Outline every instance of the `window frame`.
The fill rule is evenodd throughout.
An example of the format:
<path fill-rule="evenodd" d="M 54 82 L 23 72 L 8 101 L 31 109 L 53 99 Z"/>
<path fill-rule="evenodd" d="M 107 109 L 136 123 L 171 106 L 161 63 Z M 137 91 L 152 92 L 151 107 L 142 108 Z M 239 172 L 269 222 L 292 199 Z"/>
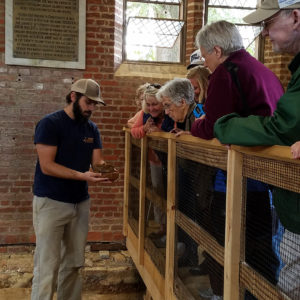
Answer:
<path fill-rule="evenodd" d="M 182 2 L 177 4 L 175 3 L 171 3 L 159 1 L 139 0 L 123 0 L 123 33 L 122 38 L 123 36 L 122 51 L 122 62 L 137 64 L 137 63 L 146 64 L 170 64 L 174 65 L 179 64 L 185 64 L 185 53 L 186 49 L 185 49 L 187 21 L 187 13 L 186 9 L 188 0 L 179 0 Z M 181 21 L 184 23 L 180 33 L 179 32 L 178 38 L 180 38 L 180 47 L 179 60 L 178 62 L 166 61 L 162 61 L 154 60 L 156 61 L 142 60 L 131 60 L 126 58 L 126 43 L 127 25 L 126 14 L 127 6 L 127 2 L 133 2 L 151 4 L 160 4 L 175 5 L 179 7 L 179 17 L 176 21 Z M 155 19 L 159 20 L 161 18 L 148 18 L 151 19 Z M 167 20 L 171 20 L 175 21 L 175 19 L 165 19 Z"/>

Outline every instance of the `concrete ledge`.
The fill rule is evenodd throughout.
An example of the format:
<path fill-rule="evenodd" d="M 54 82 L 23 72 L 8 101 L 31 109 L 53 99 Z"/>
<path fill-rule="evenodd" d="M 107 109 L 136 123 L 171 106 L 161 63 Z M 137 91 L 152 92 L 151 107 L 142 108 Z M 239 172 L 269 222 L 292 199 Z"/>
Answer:
<path fill-rule="evenodd" d="M 119 67 L 115 73 L 115 77 L 137 77 L 154 78 L 161 79 L 170 80 L 176 77 L 185 77 L 187 71 L 185 66 L 181 64 L 162 64 L 140 63 L 135 63 L 123 62 Z"/>

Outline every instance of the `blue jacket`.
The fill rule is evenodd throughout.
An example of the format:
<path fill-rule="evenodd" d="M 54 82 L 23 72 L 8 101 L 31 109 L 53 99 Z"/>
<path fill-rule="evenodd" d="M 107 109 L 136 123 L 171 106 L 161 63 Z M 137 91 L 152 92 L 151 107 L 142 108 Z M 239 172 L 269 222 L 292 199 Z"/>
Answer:
<path fill-rule="evenodd" d="M 166 132 L 170 132 L 174 127 L 174 122 L 168 115 L 164 115 L 164 119 L 162 123 L 161 130 Z M 144 113 L 143 118 L 143 124 L 147 123 L 145 122 L 152 116 L 149 113 Z M 157 123 L 157 122 L 156 118 L 151 118 L 153 119 L 155 124 Z"/>

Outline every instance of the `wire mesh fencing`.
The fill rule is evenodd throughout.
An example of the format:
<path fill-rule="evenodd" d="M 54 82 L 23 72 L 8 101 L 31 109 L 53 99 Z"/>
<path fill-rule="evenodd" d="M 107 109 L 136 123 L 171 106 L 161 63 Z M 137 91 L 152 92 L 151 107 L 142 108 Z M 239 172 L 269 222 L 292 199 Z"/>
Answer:
<path fill-rule="evenodd" d="M 149 265 L 148 259 L 143 267 L 149 268 L 148 273 L 141 272 L 146 284 L 152 287 L 157 284 L 155 294 L 158 299 L 200 300 L 209 298 L 231 300 L 300 299 L 300 204 L 300 164 L 288 158 L 283 158 L 258 150 L 234 146 L 229 153 L 225 147 L 201 143 L 196 138 L 172 141 L 171 137 L 150 137 L 141 143 L 131 138 L 130 171 L 128 206 L 128 223 L 138 240 L 130 245 L 137 245 L 135 257 L 142 258 L 145 251 L 154 265 Z M 147 278 L 149 274 L 160 278 L 160 282 Z M 136 264 L 145 262 L 136 259 Z"/>
<path fill-rule="evenodd" d="M 140 143 L 136 143 L 139 141 L 135 140 L 136 144 L 132 144 L 131 150 L 129 175 L 130 179 L 129 187 L 128 208 L 128 222 L 133 231 L 138 238 L 139 234 L 139 189 L 140 169 L 141 151 L 140 147 Z"/>
<path fill-rule="evenodd" d="M 166 220 L 167 190 L 167 141 L 162 141 L 149 139 L 148 144 L 146 179 L 145 208 L 145 249 L 162 276 L 166 275 L 165 274 L 166 244 Z"/>

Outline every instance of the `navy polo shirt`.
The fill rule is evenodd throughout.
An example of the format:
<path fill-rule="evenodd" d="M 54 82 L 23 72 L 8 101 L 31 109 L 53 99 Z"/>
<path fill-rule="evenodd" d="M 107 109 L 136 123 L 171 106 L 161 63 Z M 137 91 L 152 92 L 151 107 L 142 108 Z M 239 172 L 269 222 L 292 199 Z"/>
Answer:
<path fill-rule="evenodd" d="M 93 150 L 102 148 L 102 144 L 99 131 L 96 125 L 90 121 L 83 123 L 76 122 L 67 115 L 64 110 L 61 110 L 45 116 L 36 126 L 34 141 L 35 144 L 44 144 L 53 146 L 57 146 L 57 153 L 55 158 L 55 162 L 68 168 L 82 172 L 88 171 L 91 163 Z M 71 203 L 78 203 L 89 198 L 87 182 L 60 178 L 43 174 L 40 167 L 39 161 L 37 161 L 34 183 L 34 195 L 41 197 L 47 197 L 59 201 Z"/>

